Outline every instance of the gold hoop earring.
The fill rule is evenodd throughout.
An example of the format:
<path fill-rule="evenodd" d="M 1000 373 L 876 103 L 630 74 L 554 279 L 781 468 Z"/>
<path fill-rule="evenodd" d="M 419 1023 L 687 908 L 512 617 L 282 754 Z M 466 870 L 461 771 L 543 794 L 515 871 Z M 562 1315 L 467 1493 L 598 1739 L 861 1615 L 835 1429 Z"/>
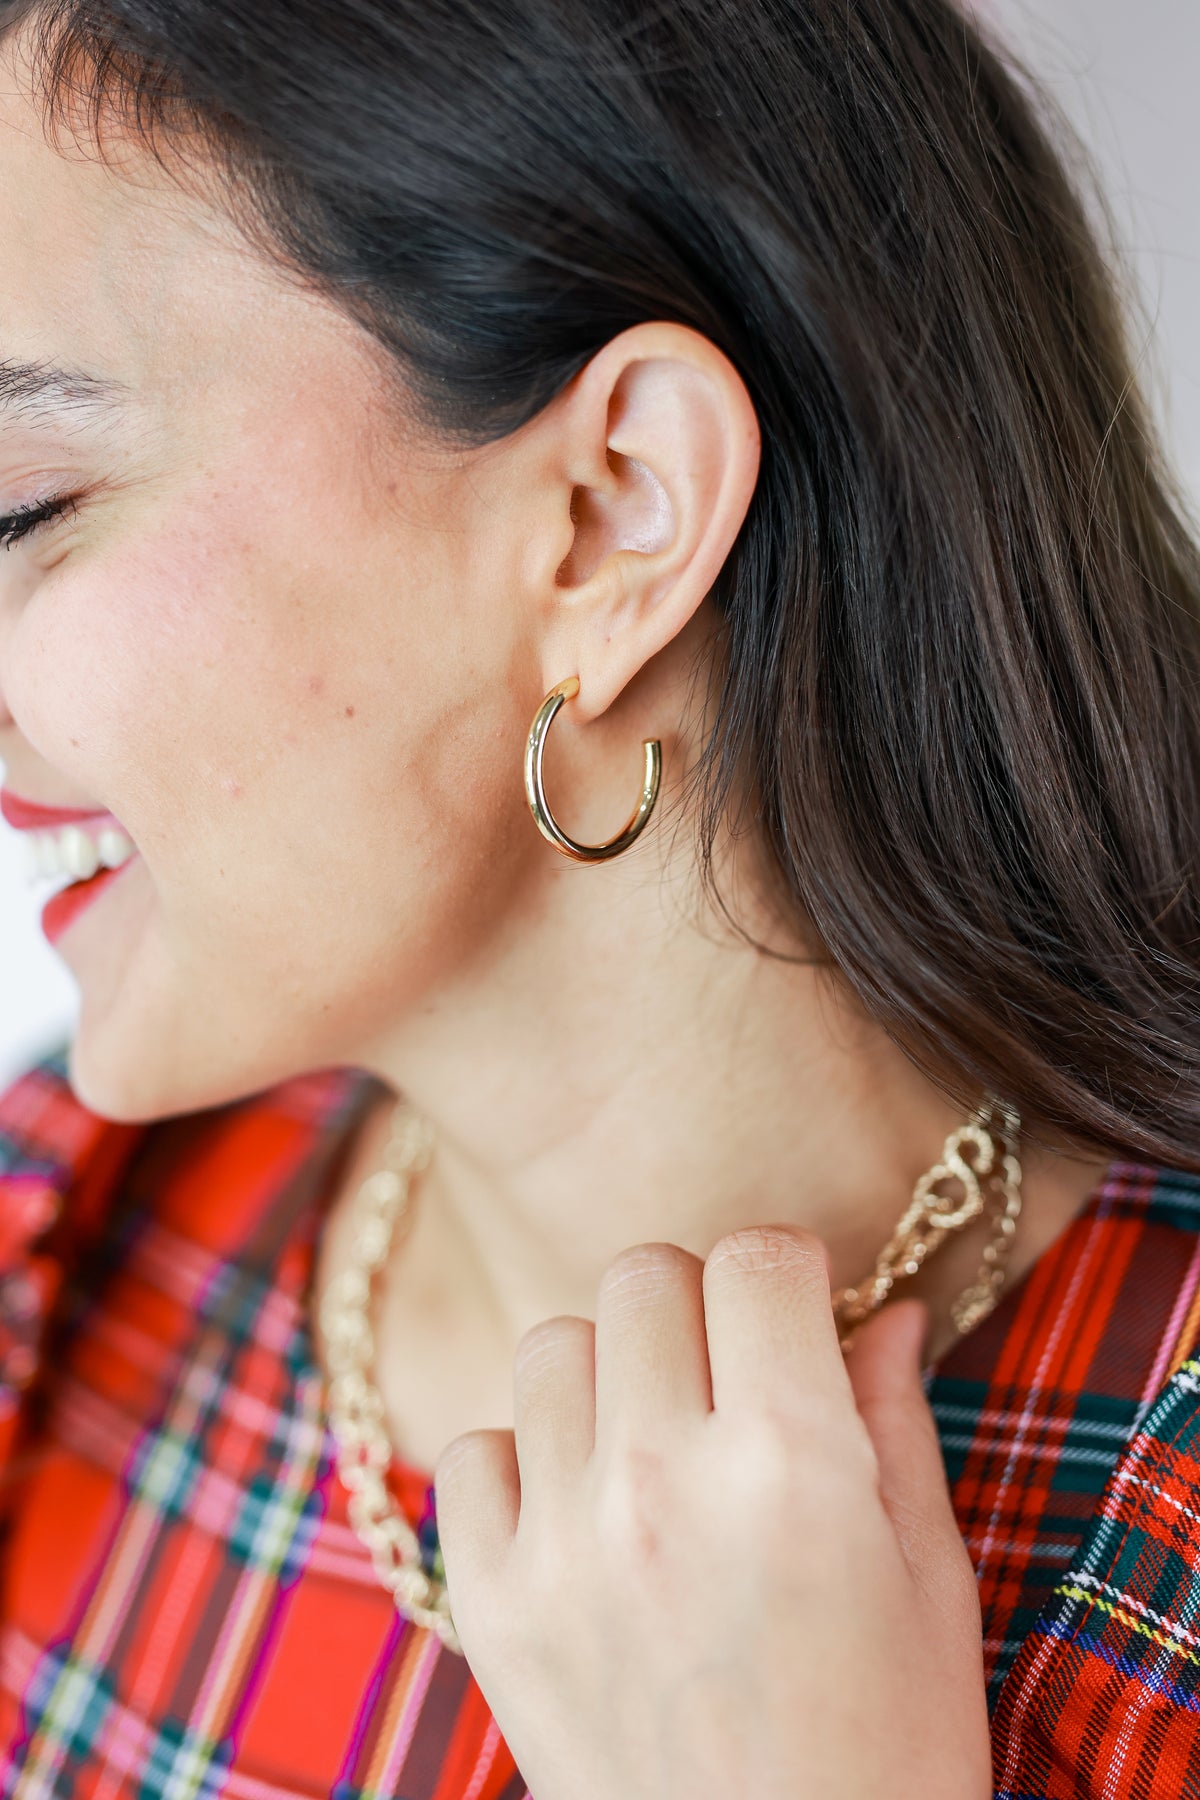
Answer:
<path fill-rule="evenodd" d="M 527 800 L 536 825 L 544 837 L 565 855 L 580 861 L 598 861 L 618 855 L 632 844 L 648 821 L 658 794 L 661 775 L 661 740 L 643 740 L 645 759 L 642 790 L 637 804 L 627 823 L 615 837 L 597 845 L 584 845 L 572 839 L 557 824 L 546 801 L 543 784 L 542 767 L 545 740 L 550 724 L 564 701 L 578 694 L 580 685 L 578 676 L 570 676 L 549 691 L 535 715 L 525 744 L 524 777 Z"/>

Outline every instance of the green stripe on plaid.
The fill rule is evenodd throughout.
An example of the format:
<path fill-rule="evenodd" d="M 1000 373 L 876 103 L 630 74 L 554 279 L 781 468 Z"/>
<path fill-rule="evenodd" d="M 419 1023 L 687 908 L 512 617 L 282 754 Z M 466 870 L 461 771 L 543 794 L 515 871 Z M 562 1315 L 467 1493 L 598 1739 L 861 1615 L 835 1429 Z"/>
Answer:
<path fill-rule="evenodd" d="M 28 1766 L 21 1746 L 7 1764 L 3 1792 L 6 1800 L 32 1800 L 33 1796 L 73 1794 L 80 1770 L 93 1767 L 98 1745 L 107 1744 L 109 1771 L 142 1771 L 133 1790 L 141 1800 L 215 1800 L 224 1786 L 232 1755 L 231 1742 L 216 1742 L 192 1731 L 186 1723 L 166 1716 L 152 1726 L 123 1707 L 106 1672 L 61 1647 L 41 1660 L 29 1688 L 29 1709 L 36 1715 L 38 1732 L 36 1771 Z"/>
<path fill-rule="evenodd" d="M 226 1547 L 230 1558 L 288 1585 L 300 1575 L 324 1510 L 322 1486 L 334 1463 L 334 1449 L 326 1428 L 320 1386 L 307 1380 L 297 1389 L 293 1403 L 280 1410 L 268 1445 L 268 1462 L 246 1482 Z"/>
<path fill-rule="evenodd" d="M 145 1761 L 144 1773 L 137 1789 L 138 1800 L 216 1800 L 224 1786 L 233 1755 L 233 1744 L 227 1739 L 215 1741 L 197 1733 L 185 1722 L 168 1717 L 158 1723 L 152 1737 L 150 1752 Z"/>
<path fill-rule="evenodd" d="M 1200 1789 L 1200 1361 L 1189 1359 L 1180 1367 L 1147 1411 L 1115 1469 L 1078 1556 L 1037 1619 L 1010 1672 L 995 1719 L 996 1800 L 1058 1800 L 1062 1794 L 1167 1795 L 1172 1800 L 1198 1800 Z"/>
<path fill-rule="evenodd" d="M 8 1705 L 6 1797 L 88 1794 L 107 1781 L 115 1800 L 208 1800 L 225 1791 L 318 1797 L 342 1779 L 348 1799 L 381 1777 L 411 1800 L 454 1791 L 448 1771 L 484 1770 L 490 1800 L 521 1800 L 526 1793 L 460 1660 L 438 1655 L 427 1690 L 403 1657 L 427 1654 L 420 1633 L 398 1629 L 387 1596 L 350 1563 L 356 1553 L 334 1480 L 306 1309 L 318 1223 L 312 1203 L 367 1091 L 357 1071 L 310 1078 L 190 1120 L 165 1121 L 146 1132 L 147 1162 L 116 1167 L 125 1145 L 84 1114 L 66 1088 L 66 1056 L 50 1059 L 0 1102 L 0 1197 L 19 1209 L 23 1182 L 42 1180 L 73 1200 L 88 1188 L 107 1207 L 65 1311 L 70 1389 L 43 1420 L 61 1460 L 112 1491 L 77 1537 L 64 1531 L 64 1608 L 12 1627 L 0 1703 Z M 1197 1297 L 1200 1179 L 1172 1171 L 1115 1163 L 1079 1218 L 935 1372 L 929 1388 L 960 1528 L 979 1573 L 1001 1800 L 1200 1800 L 1200 1366 L 1193 1361 L 1164 1386 Z M 191 1269 L 214 1270 L 195 1305 L 156 1287 L 153 1256 L 135 1270 L 140 1228 L 164 1202 Z M 133 1391 L 110 1373 L 110 1360 L 140 1293 L 149 1359 Z M 128 1408 L 129 1461 L 119 1476 L 94 1448 L 114 1409 Z M 209 1195 L 219 1197 L 225 1232 L 245 1201 L 245 1235 L 215 1252 L 205 1228 Z M 323 1651 L 335 1643 L 343 1685 L 335 1714 Z M 424 1555 L 436 1555 L 436 1518 L 427 1511 L 419 1532 Z M 16 1239 L 0 1277 L 18 1268 L 29 1245 Z M 415 1719 L 390 1697 L 420 1693 Z M 30 1560 L 17 1568 L 28 1593 L 38 1587 Z"/>
<path fill-rule="evenodd" d="M 1077 1565 L 1059 1585 L 1038 1629 L 1063 1641 L 1077 1638 L 1114 1665 L 1136 1673 L 1158 1692 L 1169 1688 L 1179 1702 L 1194 1695 L 1200 1682 L 1200 1639 L 1193 1628 L 1200 1608 L 1200 1523 L 1196 1507 L 1179 1499 L 1180 1492 L 1195 1492 L 1180 1480 L 1178 1466 L 1183 1458 L 1195 1464 L 1200 1456 L 1200 1362 L 1189 1360 L 1178 1371 L 1143 1423 L 1125 1461 L 1110 1484 L 1106 1500 Z"/>

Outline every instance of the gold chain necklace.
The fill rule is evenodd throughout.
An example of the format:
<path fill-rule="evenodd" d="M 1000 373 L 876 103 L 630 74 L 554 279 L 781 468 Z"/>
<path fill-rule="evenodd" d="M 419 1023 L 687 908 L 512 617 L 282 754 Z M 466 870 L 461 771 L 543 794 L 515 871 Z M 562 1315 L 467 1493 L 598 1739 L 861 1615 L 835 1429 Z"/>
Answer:
<path fill-rule="evenodd" d="M 326 1341 L 328 1422 L 334 1439 L 339 1477 L 348 1491 L 348 1521 L 370 1552 L 377 1575 L 402 1615 L 437 1631 L 450 1648 L 463 1654 L 450 1614 L 443 1572 L 427 1573 L 421 1564 L 419 1539 L 391 1497 L 386 1476 L 394 1453 L 384 1425 L 384 1402 L 371 1372 L 374 1361 L 374 1336 L 368 1311 L 374 1277 L 388 1257 L 398 1219 L 409 1216 L 408 1203 L 411 1175 L 426 1167 L 432 1152 L 432 1132 L 427 1122 L 403 1099 L 395 1109 L 383 1167 L 365 1179 L 353 1202 L 354 1226 L 349 1263 L 326 1287 L 320 1306 L 320 1325 Z"/>
<path fill-rule="evenodd" d="M 433 1149 L 432 1128 L 403 1098 L 395 1108 L 383 1167 L 365 1179 L 353 1202 L 353 1229 L 349 1263 L 327 1286 L 320 1305 L 320 1324 L 326 1343 L 328 1420 L 335 1447 L 338 1475 L 347 1490 L 350 1525 L 371 1553 L 376 1573 L 402 1615 L 437 1632 L 450 1649 L 463 1653 L 451 1616 L 439 1551 L 429 1572 L 423 1567 L 418 1538 L 392 1497 L 386 1480 L 394 1452 L 384 1424 L 384 1402 L 372 1374 L 376 1348 L 369 1313 L 374 1278 L 389 1256 L 397 1224 L 411 1218 L 408 1205 L 412 1176 L 427 1166 Z M 949 1236 L 986 1214 L 991 1226 L 976 1278 L 954 1301 L 950 1314 L 960 1335 L 972 1329 L 993 1309 L 1004 1281 L 1021 1203 L 1021 1168 L 1017 1153 L 1020 1123 L 1016 1110 L 989 1096 L 973 1117 L 946 1139 L 940 1161 L 918 1179 L 911 1200 L 869 1276 L 831 1296 L 845 1349 L 864 1320 L 886 1302 L 898 1283 L 914 1275 Z"/>
<path fill-rule="evenodd" d="M 940 1161 L 918 1178 L 911 1201 L 868 1277 L 855 1286 L 839 1289 L 832 1295 L 834 1311 L 843 1330 L 841 1345 L 847 1347 L 859 1325 L 888 1298 L 899 1281 L 913 1276 L 950 1235 L 987 1213 L 991 1227 L 976 1277 L 951 1305 L 951 1317 L 960 1336 L 971 1330 L 993 1309 L 1006 1276 L 1011 1247 L 1020 1213 L 1022 1172 L 1018 1154 L 1020 1117 L 1014 1108 L 989 1096 L 971 1119 L 946 1138 Z"/>

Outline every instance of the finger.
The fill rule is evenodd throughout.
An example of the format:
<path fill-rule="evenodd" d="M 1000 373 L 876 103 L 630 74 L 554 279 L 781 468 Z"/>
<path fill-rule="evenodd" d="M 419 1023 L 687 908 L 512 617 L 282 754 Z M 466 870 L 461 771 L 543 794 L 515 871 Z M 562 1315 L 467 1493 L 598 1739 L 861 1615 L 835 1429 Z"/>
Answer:
<path fill-rule="evenodd" d="M 526 1332 L 518 1344 L 514 1364 L 514 1433 L 521 1488 L 522 1515 L 533 1506 L 538 1495 L 579 1473 L 592 1454 L 595 1419 L 595 1327 L 590 1320 L 563 1314 L 543 1321 Z"/>
<path fill-rule="evenodd" d="M 818 1237 L 790 1225 L 774 1224 L 745 1228 L 718 1240 L 703 1267 L 703 1291 L 713 1403 L 717 1410 L 758 1407 L 784 1412 L 814 1395 L 853 1404 L 833 1314 L 826 1254 Z"/>
<path fill-rule="evenodd" d="M 674 1420 L 708 1414 L 711 1404 L 700 1259 L 675 1244 L 649 1243 L 623 1250 L 605 1270 L 598 1288 L 595 1333 L 595 1453 L 602 1457 L 613 1444 L 656 1438 Z"/>
<path fill-rule="evenodd" d="M 915 1577 L 924 1583 L 940 1579 L 948 1553 L 957 1558 L 965 1551 L 952 1506 L 938 1432 L 921 1383 L 921 1359 L 927 1324 L 927 1307 L 918 1299 L 890 1302 L 859 1329 L 845 1359 L 856 1404 L 874 1445 L 878 1463 L 881 1498 L 893 1524 L 905 1558 Z"/>
<path fill-rule="evenodd" d="M 434 1471 L 436 1521 L 452 1611 L 457 1593 L 469 1591 L 481 1576 L 496 1568 L 507 1554 L 516 1529 L 520 1507 L 520 1485 L 513 1431 L 482 1427 L 457 1436 L 441 1452 Z"/>

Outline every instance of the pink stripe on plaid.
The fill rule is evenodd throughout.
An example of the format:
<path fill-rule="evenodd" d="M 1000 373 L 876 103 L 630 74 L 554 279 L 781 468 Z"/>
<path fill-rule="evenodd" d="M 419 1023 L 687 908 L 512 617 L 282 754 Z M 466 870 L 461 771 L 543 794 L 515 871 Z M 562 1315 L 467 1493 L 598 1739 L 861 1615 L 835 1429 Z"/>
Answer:
<path fill-rule="evenodd" d="M 996 1545 L 996 1537 L 1005 1508 L 1007 1494 L 1028 1433 L 1039 1420 L 1036 1408 L 1045 1384 L 1047 1372 L 1053 1363 L 1065 1328 L 1094 1259 L 1104 1248 L 1107 1235 L 1104 1228 L 1104 1213 L 1095 1216 L 1074 1267 L 1069 1285 L 1046 1339 L 1026 1402 L 1016 1419 L 1011 1448 L 1003 1473 L 998 1482 L 993 1504 L 977 1560 L 977 1574 L 982 1580 Z"/>
<path fill-rule="evenodd" d="M 1169 1374 L 1172 1360 L 1177 1351 L 1179 1336 L 1200 1284 L 1200 1239 L 1198 1239 L 1185 1279 L 1181 1286 L 1169 1319 L 1162 1335 L 1151 1371 L 1140 1396 L 1142 1406 L 1149 1407 Z"/>
<path fill-rule="evenodd" d="M 372 1785 L 384 1794 L 398 1793 L 400 1781 L 427 1690 L 440 1657 L 447 1653 L 435 1632 L 414 1628 L 405 1635 L 406 1653 L 402 1676 L 405 1690 L 403 1704 L 394 1725 L 392 1738 L 386 1747 L 381 1768 L 377 1774 L 378 1758 L 373 1759 Z"/>
<path fill-rule="evenodd" d="M 501 1738 L 498 1726 L 493 1717 L 489 1722 L 480 1749 L 479 1758 L 462 1794 L 462 1800 L 477 1800 L 484 1783 L 494 1767 L 496 1755 L 501 1745 Z M 533 1800 L 527 1789 L 524 1800 Z"/>
<path fill-rule="evenodd" d="M 318 1800 L 318 1789 L 312 1788 L 285 1787 L 247 1774 L 235 1768 L 230 1771 L 225 1780 L 222 1791 L 225 1800 Z"/>

